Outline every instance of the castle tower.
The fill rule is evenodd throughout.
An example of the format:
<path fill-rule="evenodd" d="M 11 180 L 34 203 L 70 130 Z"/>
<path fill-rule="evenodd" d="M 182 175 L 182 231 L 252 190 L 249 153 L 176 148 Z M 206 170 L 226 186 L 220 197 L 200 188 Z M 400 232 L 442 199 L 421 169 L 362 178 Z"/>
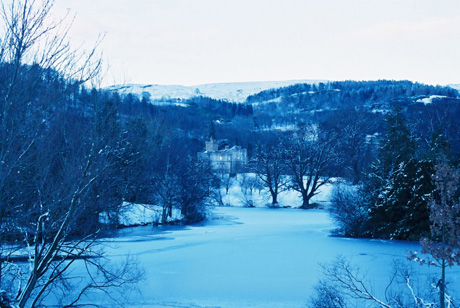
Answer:
<path fill-rule="evenodd" d="M 207 140 L 205 144 L 206 146 L 206 151 L 210 152 L 217 151 L 218 151 L 218 143 L 215 139 L 211 138 L 208 142 Z"/>

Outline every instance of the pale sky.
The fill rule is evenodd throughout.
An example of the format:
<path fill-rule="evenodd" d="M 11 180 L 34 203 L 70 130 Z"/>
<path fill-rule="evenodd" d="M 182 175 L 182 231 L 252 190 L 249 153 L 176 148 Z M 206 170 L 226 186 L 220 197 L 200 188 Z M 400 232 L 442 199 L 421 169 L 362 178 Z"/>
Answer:
<path fill-rule="evenodd" d="M 56 0 L 54 13 L 62 14 L 68 9 L 77 15 L 71 33 L 72 42 L 76 44 L 95 42 L 99 34 L 106 34 L 101 46 L 105 60 L 110 66 L 104 81 L 104 85 L 126 83 L 196 85 L 206 83 L 248 81 L 268 81 L 308 79 L 346 80 L 405 79 L 432 84 L 460 83 L 460 1 L 455 0 L 232 0 Z"/>

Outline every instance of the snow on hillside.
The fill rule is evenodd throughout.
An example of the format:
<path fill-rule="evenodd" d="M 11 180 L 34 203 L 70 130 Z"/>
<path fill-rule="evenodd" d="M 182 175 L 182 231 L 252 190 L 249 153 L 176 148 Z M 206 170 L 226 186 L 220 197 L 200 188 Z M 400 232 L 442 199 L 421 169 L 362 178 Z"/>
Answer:
<path fill-rule="evenodd" d="M 248 96 L 258 93 L 262 91 L 274 88 L 285 87 L 296 84 L 303 83 L 315 84 L 328 81 L 322 80 L 292 80 L 288 81 L 247 82 L 223 83 L 219 83 L 205 84 L 193 86 L 171 85 L 140 85 L 136 84 L 118 85 L 109 86 L 108 90 L 117 91 L 121 94 L 126 94 L 131 93 L 140 96 L 148 96 L 151 100 L 172 99 L 188 99 L 197 96 L 206 96 L 215 99 L 226 100 L 232 102 L 244 102 Z"/>
<path fill-rule="evenodd" d="M 460 91 L 460 84 L 451 84 L 447 85 L 447 86 L 459 91 Z"/>
<path fill-rule="evenodd" d="M 430 104 L 434 101 L 432 100 L 435 99 L 446 98 L 448 96 L 432 95 L 431 96 L 423 98 L 417 100 L 416 102 L 426 104 L 424 105 Z"/>
<path fill-rule="evenodd" d="M 133 94 L 141 97 L 145 95 L 149 96 L 151 100 L 168 99 L 187 99 L 197 95 L 194 88 L 185 86 L 177 85 L 147 85 L 130 84 L 126 85 L 116 85 L 108 87 L 109 90 L 117 91 L 121 94 Z"/>

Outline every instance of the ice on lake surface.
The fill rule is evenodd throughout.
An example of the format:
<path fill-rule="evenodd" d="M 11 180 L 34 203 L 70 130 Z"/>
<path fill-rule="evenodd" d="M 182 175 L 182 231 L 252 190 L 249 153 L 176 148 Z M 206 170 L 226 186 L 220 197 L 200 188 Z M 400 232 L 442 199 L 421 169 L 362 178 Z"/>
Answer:
<path fill-rule="evenodd" d="M 115 260 L 126 255 L 134 256 L 146 272 L 146 280 L 140 284 L 141 294 L 133 292 L 128 307 L 305 307 L 320 276 L 319 264 L 333 261 L 338 254 L 348 257 L 365 272 L 377 294 L 385 286 L 390 277 L 393 259 L 406 260 L 408 250 L 419 250 L 418 243 L 408 242 L 338 238 L 329 236 L 334 224 L 325 210 L 313 210 L 223 207 L 213 210 L 213 219 L 199 225 L 184 227 L 156 227 L 149 226 L 130 228 L 119 231 L 107 253 L 110 258 Z M 454 278 L 460 276 L 458 268 L 451 268 L 448 273 L 454 285 L 458 285 Z M 104 302 L 104 297 L 93 300 Z"/>

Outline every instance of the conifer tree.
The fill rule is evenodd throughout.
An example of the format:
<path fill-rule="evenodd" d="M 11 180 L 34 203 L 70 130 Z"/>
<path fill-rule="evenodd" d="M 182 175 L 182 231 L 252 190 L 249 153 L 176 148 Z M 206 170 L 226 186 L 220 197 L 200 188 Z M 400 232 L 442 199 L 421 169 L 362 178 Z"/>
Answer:
<path fill-rule="evenodd" d="M 377 198 L 376 206 L 371 210 L 371 218 L 374 236 L 379 237 L 403 240 L 418 240 L 429 233 L 429 214 L 428 197 L 434 189 L 431 179 L 431 175 L 433 171 L 433 165 L 430 161 L 424 160 L 410 159 L 409 161 L 401 163 L 398 169 L 393 172 L 381 192 Z"/>
<path fill-rule="evenodd" d="M 384 120 L 387 124 L 386 133 L 380 143 L 379 152 L 377 160 L 371 165 L 370 170 L 364 182 L 363 190 L 366 202 L 371 206 L 375 205 L 378 197 L 380 193 L 385 186 L 392 173 L 397 169 L 402 162 L 407 162 L 415 155 L 416 145 L 415 141 L 410 132 L 406 124 L 406 120 L 401 113 L 401 109 L 396 107 Z"/>
<path fill-rule="evenodd" d="M 438 163 L 452 160 L 451 146 L 449 141 L 439 128 L 432 133 L 430 146 L 429 150 L 427 154 L 427 158 Z"/>
<path fill-rule="evenodd" d="M 420 177 L 429 179 L 429 163 L 420 162 L 415 159 L 416 143 L 407 125 L 400 108 L 396 107 L 385 119 L 387 124 L 385 136 L 380 145 L 378 160 L 373 164 L 363 187 L 364 198 L 368 204 L 371 224 L 374 228 L 371 234 L 375 237 L 406 239 L 413 236 L 418 238 L 428 226 L 418 225 L 419 221 L 412 216 L 415 212 L 419 218 L 423 217 L 428 218 L 426 202 L 423 198 L 423 194 L 430 191 L 430 182 L 418 183 Z M 413 234 L 413 230 L 419 230 Z"/>
<path fill-rule="evenodd" d="M 384 175 L 390 175 L 402 162 L 406 162 L 414 157 L 417 145 L 407 125 L 406 120 L 399 107 L 393 107 L 393 111 L 385 118 L 386 126 L 386 134 L 380 145 L 379 159 L 380 163 L 380 172 Z"/>

